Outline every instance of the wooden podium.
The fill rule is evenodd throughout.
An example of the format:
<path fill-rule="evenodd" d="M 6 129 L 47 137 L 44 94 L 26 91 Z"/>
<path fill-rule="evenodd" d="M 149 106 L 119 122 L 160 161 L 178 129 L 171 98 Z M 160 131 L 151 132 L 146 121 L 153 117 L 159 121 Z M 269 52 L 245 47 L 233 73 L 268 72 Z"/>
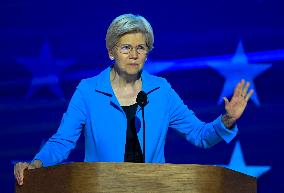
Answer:
<path fill-rule="evenodd" d="M 178 192 L 201 193 L 256 193 L 256 178 L 224 168 L 215 166 L 179 164 L 164 164 L 110 163 L 98 162 L 96 163 L 74 163 L 30 170 L 25 171 L 24 185 L 20 186 L 16 184 L 16 193 L 84 193 L 107 192 Z"/>

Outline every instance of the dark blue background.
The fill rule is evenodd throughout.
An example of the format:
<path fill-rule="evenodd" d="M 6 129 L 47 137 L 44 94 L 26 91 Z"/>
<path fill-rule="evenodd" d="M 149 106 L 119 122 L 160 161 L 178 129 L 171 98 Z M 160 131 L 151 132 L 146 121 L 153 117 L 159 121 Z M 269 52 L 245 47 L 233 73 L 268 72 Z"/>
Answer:
<path fill-rule="evenodd" d="M 244 115 L 238 123 L 239 135 L 228 145 L 223 142 L 208 150 L 199 149 L 188 143 L 175 131 L 169 130 L 166 146 L 166 162 L 177 163 L 194 163 L 218 165 L 229 164 L 236 142 L 240 142 L 245 161 L 248 166 L 271 166 L 270 170 L 258 177 L 258 193 L 278 193 L 284 191 L 284 186 L 282 182 L 284 133 L 283 114 L 284 52 L 284 3 L 280 0 L 192 0 L 158 1 L 148 0 L 62 1 L 49 0 L 37 1 L 4 1 L 0 2 L 0 142 L 0 192 L 7 193 L 14 191 L 13 162 L 21 160 L 31 160 L 41 146 L 58 128 L 61 118 L 77 85 L 81 79 L 95 75 L 110 64 L 105 46 L 105 36 L 108 25 L 116 16 L 125 13 L 141 14 L 149 20 L 154 30 L 155 38 L 155 47 L 149 58 L 148 69 L 157 62 L 174 62 L 174 66 L 166 70 L 161 70 L 165 64 L 161 63 L 156 74 L 166 78 L 188 106 L 204 121 L 211 121 L 223 112 L 223 104 L 217 103 L 226 79 L 204 62 L 216 58 L 223 60 L 233 58 L 240 40 L 249 62 L 255 65 L 272 64 L 269 68 L 253 79 L 260 106 L 250 101 Z M 83 138 L 81 137 L 76 148 L 70 156 L 69 161 L 82 161 L 84 152 Z"/>

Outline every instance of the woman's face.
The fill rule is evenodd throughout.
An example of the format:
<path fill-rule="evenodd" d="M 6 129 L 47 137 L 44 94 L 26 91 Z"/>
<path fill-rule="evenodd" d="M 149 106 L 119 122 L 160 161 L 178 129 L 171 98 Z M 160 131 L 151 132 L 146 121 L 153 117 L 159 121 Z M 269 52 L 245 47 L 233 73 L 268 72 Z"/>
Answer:
<path fill-rule="evenodd" d="M 146 60 L 148 49 L 146 45 L 145 37 L 143 33 L 137 32 L 133 33 L 129 33 L 122 36 L 120 38 L 113 50 L 113 52 L 109 52 L 110 57 L 114 57 L 115 61 L 115 65 L 121 73 L 123 73 L 127 75 L 135 75 L 139 73 L 142 69 Z"/>

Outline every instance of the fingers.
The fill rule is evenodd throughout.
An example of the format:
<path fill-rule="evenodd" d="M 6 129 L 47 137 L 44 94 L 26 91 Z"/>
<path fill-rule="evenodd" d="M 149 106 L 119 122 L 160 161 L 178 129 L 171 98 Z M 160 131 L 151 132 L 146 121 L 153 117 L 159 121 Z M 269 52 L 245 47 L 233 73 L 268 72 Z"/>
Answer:
<path fill-rule="evenodd" d="M 223 99 L 225 103 L 226 106 L 229 102 L 229 100 L 225 97 L 223 97 Z"/>
<path fill-rule="evenodd" d="M 234 92 L 234 96 L 240 96 L 242 93 L 242 89 L 245 82 L 243 78 L 237 85 L 235 88 Z"/>
<path fill-rule="evenodd" d="M 245 96 L 247 95 L 248 87 L 249 89 L 250 83 L 248 82 L 247 81 L 242 91 L 242 95 Z"/>
<path fill-rule="evenodd" d="M 23 185 L 24 174 L 24 170 L 28 168 L 29 164 L 25 162 L 21 162 L 17 163 L 14 167 L 14 174 L 17 181 L 19 185 Z"/>
<path fill-rule="evenodd" d="M 251 89 L 248 94 L 247 94 L 245 98 L 246 102 L 248 102 L 248 101 L 252 95 L 254 91 L 255 90 Z"/>
<path fill-rule="evenodd" d="M 39 160 L 34 160 L 36 161 L 32 161 L 34 162 L 30 164 L 26 162 L 21 162 L 17 163 L 14 167 L 14 175 L 16 180 L 19 185 L 23 185 L 24 175 L 24 171 L 27 169 L 34 169 L 42 167 L 42 162 Z"/>
<path fill-rule="evenodd" d="M 36 169 L 35 165 L 31 164 L 29 164 L 28 167 L 29 171 L 31 169 Z"/>
<path fill-rule="evenodd" d="M 248 92 L 250 84 L 250 82 L 246 82 L 243 78 L 237 85 L 234 92 L 234 96 L 238 96 L 241 97 L 247 101 L 245 102 L 247 102 L 253 93 L 255 91 L 251 90 Z"/>

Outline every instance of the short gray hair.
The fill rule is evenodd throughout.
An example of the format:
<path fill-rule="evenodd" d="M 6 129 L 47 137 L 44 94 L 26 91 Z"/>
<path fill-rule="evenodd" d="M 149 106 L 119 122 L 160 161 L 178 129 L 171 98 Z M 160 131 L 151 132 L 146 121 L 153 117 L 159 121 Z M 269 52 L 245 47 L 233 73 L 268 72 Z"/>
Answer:
<path fill-rule="evenodd" d="M 154 39 L 153 30 L 150 24 L 143 16 L 130 14 L 124 14 L 115 18 L 110 25 L 107 31 L 106 38 L 106 46 L 109 51 L 112 50 L 117 43 L 120 37 L 125 34 L 135 32 L 140 32 L 144 34 L 145 36 L 146 41 L 146 45 L 150 51 L 151 50 L 153 49 Z"/>

